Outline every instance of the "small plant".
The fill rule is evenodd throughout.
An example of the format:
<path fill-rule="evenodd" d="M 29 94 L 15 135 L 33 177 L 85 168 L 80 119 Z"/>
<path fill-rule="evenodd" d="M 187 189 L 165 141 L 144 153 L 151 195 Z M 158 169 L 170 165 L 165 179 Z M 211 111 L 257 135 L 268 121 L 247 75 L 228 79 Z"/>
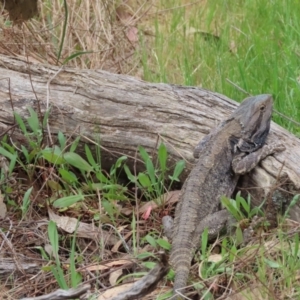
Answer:
<path fill-rule="evenodd" d="M 261 210 L 265 202 L 263 200 L 259 207 L 255 207 L 251 208 L 251 198 L 249 194 L 246 201 L 240 194 L 240 192 L 238 192 L 235 199 L 230 199 L 226 197 L 221 197 L 221 201 L 222 205 L 226 208 L 237 222 L 235 234 L 236 236 L 236 242 L 240 245 L 243 241 L 243 232 L 242 227 L 248 226 L 250 220 L 253 216 L 258 215 L 264 216 L 264 212 Z"/>
<path fill-rule="evenodd" d="M 169 171 L 167 167 L 168 155 L 166 147 L 162 142 L 158 149 L 158 164 L 154 164 L 146 150 L 142 147 L 139 147 L 139 152 L 141 157 L 145 164 L 146 170 L 145 172 L 141 172 L 136 176 L 134 176 L 125 164 L 124 169 L 130 181 L 136 184 L 143 192 L 147 199 L 151 200 L 156 199 L 158 205 L 162 205 L 160 197 L 163 193 L 168 190 L 174 181 L 179 181 L 179 177 L 183 170 L 185 166 L 185 162 L 181 160 L 176 163 L 172 176 L 166 176 L 166 173 Z M 169 188 L 165 188 L 166 179 L 170 181 Z"/>
<path fill-rule="evenodd" d="M 70 256 L 70 281 L 69 279 L 70 284 L 68 284 L 65 278 L 64 272 L 60 262 L 58 250 L 59 250 L 59 243 L 58 234 L 57 230 L 56 223 L 51 220 L 48 225 L 48 235 L 52 249 L 52 254 L 55 259 L 56 266 L 51 266 L 51 270 L 60 287 L 65 290 L 69 288 L 69 285 L 73 287 L 77 287 L 82 280 L 81 274 L 76 271 L 75 264 L 75 246 L 76 230 L 72 241 L 71 251 Z"/>
<path fill-rule="evenodd" d="M 5 182 L 12 174 L 16 167 L 21 167 L 27 174 L 30 182 L 35 182 L 37 176 L 44 186 L 52 192 L 49 198 L 52 205 L 57 208 L 61 209 L 65 209 L 87 198 L 91 198 L 96 197 L 98 192 L 101 192 L 102 204 L 112 221 L 118 213 L 112 201 L 128 199 L 125 195 L 127 188 L 122 186 L 118 183 L 118 175 L 127 158 L 126 156 L 121 156 L 111 168 L 109 173 L 105 173 L 101 168 L 99 147 L 96 147 L 96 152 L 97 158 L 95 159 L 88 145 L 84 146 L 86 159 L 75 152 L 80 141 L 80 137 L 77 137 L 74 141 L 70 142 L 62 132 L 58 132 L 57 138 L 58 144 L 50 147 L 43 145 L 43 128 L 45 128 L 48 118 L 49 113 L 46 113 L 41 122 L 38 115 L 32 108 L 28 108 L 29 113 L 29 117 L 24 120 L 15 112 L 15 118 L 19 128 L 23 134 L 26 141 L 20 148 L 10 144 L 5 137 L 1 140 L 0 155 L 5 156 L 8 162 L 6 168 L 1 168 L 1 182 Z M 32 187 L 28 187 L 26 192 L 23 197 L 21 208 L 23 218 L 29 209 Z M 14 190 L 8 185 L 2 185 L 1 188 L 8 196 Z"/>

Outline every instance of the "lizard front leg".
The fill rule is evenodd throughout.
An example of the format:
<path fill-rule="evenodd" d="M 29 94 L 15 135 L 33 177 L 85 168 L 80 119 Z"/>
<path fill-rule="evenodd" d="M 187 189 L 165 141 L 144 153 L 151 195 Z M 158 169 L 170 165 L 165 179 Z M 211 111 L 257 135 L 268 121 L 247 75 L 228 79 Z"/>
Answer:
<path fill-rule="evenodd" d="M 232 168 L 235 174 L 242 175 L 254 169 L 259 162 L 268 156 L 277 152 L 285 151 L 286 147 L 282 144 L 269 144 L 271 145 L 266 145 L 254 152 L 248 154 L 244 153 L 242 153 L 236 156 L 235 157 L 232 162 Z"/>

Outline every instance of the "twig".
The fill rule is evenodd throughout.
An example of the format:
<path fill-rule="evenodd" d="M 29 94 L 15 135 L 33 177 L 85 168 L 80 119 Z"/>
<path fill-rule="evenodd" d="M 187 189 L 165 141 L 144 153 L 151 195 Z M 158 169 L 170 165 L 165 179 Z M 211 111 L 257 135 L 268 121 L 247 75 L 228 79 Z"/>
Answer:
<path fill-rule="evenodd" d="M 23 298 L 20 300 L 55 300 L 72 299 L 76 298 L 87 292 L 91 287 L 90 284 L 85 284 L 72 289 L 66 290 L 59 289 L 53 292 L 42 296 L 36 297 Z"/>

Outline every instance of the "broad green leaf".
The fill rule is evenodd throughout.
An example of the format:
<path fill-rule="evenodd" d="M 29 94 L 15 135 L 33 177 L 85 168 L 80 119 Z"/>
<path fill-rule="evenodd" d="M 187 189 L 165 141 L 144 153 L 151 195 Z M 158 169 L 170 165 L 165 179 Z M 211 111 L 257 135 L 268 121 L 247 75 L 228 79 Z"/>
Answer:
<path fill-rule="evenodd" d="M 157 245 L 156 240 L 150 235 L 146 235 L 145 238 L 148 243 L 153 247 L 156 247 Z"/>
<path fill-rule="evenodd" d="M 142 265 L 149 269 L 153 269 L 155 267 L 156 263 L 154 262 L 149 261 L 147 262 L 143 262 Z"/>
<path fill-rule="evenodd" d="M 172 176 L 169 176 L 170 179 L 176 181 L 180 181 L 179 178 L 180 174 L 181 174 L 185 167 L 185 161 L 183 160 L 181 160 L 177 162 Z"/>
<path fill-rule="evenodd" d="M 85 150 L 86 156 L 88 161 L 94 168 L 98 166 L 97 165 L 94 159 L 91 151 L 87 144 L 85 144 Z"/>
<path fill-rule="evenodd" d="M 114 221 L 114 216 L 117 211 L 113 203 L 109 201 L 103 200 L 102 203 L 103 206 L 106 212 L 107 212 L 110 217 L 112 222 Z"/>
<path fill-rule="evenodd" d="M 26 162 L 29 163 L 30 163 L 30 160 L 28 150 L 22 145 L 21 144 L 21 149 L 26 159 Z"/>
<path fill-rule="evenodd" d="M 68 152 L 63 155 L 63 156 L 67 163 L 83 171 L 91 172 L 93 169 L 90 164 L 79 155 L 73 152 Z"/>
<path fill-rule="evenodd" d="M 91 186 L 93 190 L 100 190 L 98 191 L 107 190 L 118 190 L 123 191 L 121 190 L 126 191 L 127 189 L 127 188 L 121 185 L 117 184 L 110 184 L 96 183 L 92 183 Z"/>
<path fill-rule="evenodd" d="M 58 184 L 60 183 L 56 181 L 49 179 L 51 180 L 47 180 L 47 186 L 50 187 L 51 190 L 54 191 L 61 191 L 63 190 L 60 184 Z"/>
<path fill-rule="evenodd" d="M 58 258 L 58 234 L 56 224 L 55 222 L 51 220 L 48 224 L 48 235 L 50 242 L 51 245 L 54 253 L 54 257 Z"/>
<path fill-rule="evenodd" d="M 235 200 L 230 199 L 224 196 L 221 196 L 221 201 L 222 205 L 224 205 L 228 211 L 229 211 L 231 215 L 233 215 L 235 219 L 239 220 L 244 217 L 242 216 L 240 211 L 237 210 Z"/>
<path fill-rule="evenodd" d="M 42 258 L 48 261 L 50 260 L 50 259 L 46 253 L 43 247 L 39 246 L 36 246 L 32 248 L 39 250 L 41 253 Z M 50 269 L 47 271 L 51 271 Z"/>
<path fill-rule="evenodd" d="M 9 153 L 13 154 L 17 152 L 15 148 L 9 144 L 4 141 L 7 139 L 6 136 L 4 136 L 1 141 L 1 143 L 4 149 L 6 149 Z"/>
<path fill-rule="evenodd" d="M 237 225 L 235 236 L 236 234 L 236 242 L 239 246 L 243 241 L 244 239 L 242 230 L 239 225 L 238 227 Z"/>
<path fill-rule="evenodd" d="M 59 171 L 60 176 L 61 174 L 62 179 L 69 183 L 79 182 L 78 181 L 78 180 L 76 176 L 73 172 L 65 170 L 60 168 Z"/>
<path fill-rule="evenodd" d="M 57 208 L 65 208 L 70 206 L 79 201 L 80 201 L 84 200 L 84 196 L 80 194 L 78 195 L 74 195 L 63 197 L 58 199 L 53 202 L 53 206 Z"/>
<path fill-rule="evenodd" d="M 16 155 L 9 152 L 5 149 L 2 147 L 0 147 L 0 154 L 1 154 L 6 157 L 10 159 L 11 161 L 14 157 Z"/>
<path fill-rule="evenodd" d="M 97 171 L 96 176 L 98 180 L 102 183 L 108 183 L 110 182 L 108 178 L 100 171 Z"/>
<path fill-rule="evenodd" d="M 294 237 L 294 243 L 292 245 L 292 251 L 293 251 L 292 255 L 295 257 L 299 257 L 299 234 L 295 234 Z"/>
<path fill-rule="evenodd" d="M 15 168 L 16 162 L 18 158 L 18 154 L 16 152 L 10 161 L 9 166 L 9 174 L 11 174 Z"/>
<path fill-rule="evenodd" d="M 79 219 L 77 222 L 75 231 L 72 239 L 72 243 L 70 257 L 70 261 L 71 279 L 71 286 L 73 287 L 77 287 L 80 282 L 82 281 L 82 277 L 80 273 L 76 271 L 75 252 L 76 254 L 75 247 L 76 235 L 79 223 Z"/>
<path fill-rule="evenodd" d="M 156 256 L 152 253 L 148 252 L 145 252 L 138 254 L 136 258 L 139 260 L 140 260 L 151 257 L 153 258 Z"/>
<path fill-rule="evenodd" d="M 30 116 L 27 120 L 28 124 L 33 132 L 34 132 L 36 135 L 39 129 L 40 129 L 38 116 L 36 112 L 30 107 L 28 107 L 28 110 L 30 114 Z"/>
<path fill-rule="evenodd" d="M 77 136 L 75 140 L 73 142 L 70 148 L 70 152 L 75 152 L 76 149 L 78 145 L 80 140 L 80 136 Z"/>
<path fill-rule="evenodd" d="M 276 269 L 278 269 L 282 267 L 277 261 L 270 260 L 264 257 L 265 258 L 263 258 L 266 264 L 270 267 Z"/>
<path fill-rule="evenodd" d="M 158 245 L 164 249 L 169 250 L 171 249 L 171 246 L 169 242 L 164 239 L 158 238 L 156 241 Z"/>
<path fill-rule="evenodd" d="M 59 263 L 57 263 L 57 266 L 52 266 L 51 270 L 53 274 L 61 289 L 67 290 L 68 288 L 68 286 L 64 277 L 64 273 Z"/>
<path fill-rule="evenodd" d="M 113 200 L 123 201 L 124 200 L 128 201 L 128 196 L 126 196 L 113 190 L 109 190 L 109 192 L 103 192 L 103 198 L 109 199 L 110 201 Z"/>
<path fill-rule="evenodd" d="M 229 258 L 230 262 L 232 262 L 236 261 L 237 256 L 236 252 L 237 254 L 237 249 L 235 243 L 231 248 L 229 252 Z"/>
<path fill-rule="evenodd" d="M 30 195 L 33 188 L 34 187 L 32 187 L 28 189 L 25 193 L 23 197 L 22 205 L 21 208 L 22 212 L 22 216 L 24 216 L 26 213 L 28 209 L 30 202 Z"/>
<path fill-rule="evenodd" d="M 160 168 L 162 172 L 166 171 L 167 167 L 167 158 L 168 156 L 167 149 L 164 143 L 161 143 L 158 150 L 158 155 L 160 166 Z"/>
<path fill-rule="evenodd" d="M 146 165 L 147 172 L 153 185 L 155 185 L 157 181 L 156 178 L 155 173 L 155 169 L 152 161 L 151 160 L 147 160 Z"/>
<path fill-rule="evenodd" d="M 139 173 L 138 175 L 138 179 L 141 185 L 144 187 L 149 189 L 149 191 L 152 191 L 153 190 L 151 184 L 151 182 L 148 176 L 147 175 L 143 173 Z"/>
<path fill-rule="evenodd" d="M 151 159 L 146 150 L 141 146 L 138 147 L 138 148 L 141 156 L 145 164 L 149 159 L 151 162 Z"/>
<path fill-rule="evenodd" d="M 243 209 L 247 212 L 247 216 L 250 212 L 251 208 L 247 201 L 240 195 L 240 191 L 239 191 L 236 196 L 236 202 L 242 205 Z M 240 208 L 240 206 L 236 206 L 238 207 L 239 210 Z"/>
<path fill-rule="evenodd" d="M 290 211 L 290 209 L 297 204 L 299 200 L 300 194 L 296 194 L 293 198 L 288 207 L 286 210 L 286 212 L 284 213 L 284 217 L 285 219 L 288 215 Z"/>
<path fill-rule="evenodd" d="M 201 236 L 201 247 L 202 259 L 206 257 L 206 250 L 208 243 L 208 228 L 205 228 Z"/>
<path fill-rule="evenodd" d="M 127 165 L 124 165 L 124 170 L 128 178 L 132 183 L 136 183 L 137 181 L 136 177 L 133 175 Z"/>
<path fill-rule="evenodd" d="M 116 162 L 112 167 L 110 173 L 111 176 L 115 174 L 116 174 L 117 169 L 121 166 L 124 161 L 127 160 L 127 156 L 122 156 L 118 158 Z"/>
<path fill-rule="evenodd" d="M 42 125 L 44 129 L 45 128 L 47 124 L 47 120 L 48 121 L 51 110 L 51 108 L 49 108 L 44 114 Z"/>
<path fill-rule="evenodd" d="M 56 146 L 53 148 L 47 148 L 41 151 L 42 157 L 49 162 L 53 164 L 63 164 L 67 162 L 65 160 L 60 149 Z"/>
<path fill-rule="evenodd" d="M 66 139 L 64 135 L 61 131 L 59 131 L 57 136 L 58 138 L 59 144 L 61 149 L 63 150 L 65 148 L 66 144 Z"/>
<path fill-rule="evenodd" d="M 173 294 L 172 290 L 169 290 L 169 291 L 162 294 L 158 295 L 156 299 L 159 300 L 164 300 L 171 299 L 173 295 Z M 168 276 L 170 275 L 167 275 L 167 279 L 170 280 L 171 280 Z"/>
<path fill-rule="evenodd" d="M 18 124 L 20 128 L 23 133 L 23 134 L 27 134 L 27 130 L 25 125 L 20 115 L 15 112 L 14 115 L 15 119 Z"/>

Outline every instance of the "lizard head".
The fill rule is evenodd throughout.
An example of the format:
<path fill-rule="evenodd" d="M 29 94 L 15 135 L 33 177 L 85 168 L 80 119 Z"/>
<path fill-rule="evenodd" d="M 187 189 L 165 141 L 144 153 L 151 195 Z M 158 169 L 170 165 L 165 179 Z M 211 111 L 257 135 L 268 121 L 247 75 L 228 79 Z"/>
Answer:
<path fill-rule="evenodd" d="M 264 144 L 270 129 L 270 125 L 272 112 L 273 100 L 271 95 L 267 94 L 260 95 L 251 97 L 245 99 L 232 115 L 231 118 L 233 118 L 241 125 L 242 129 L 242 134 L 239 147 L 238 145 L 239 151 L 246 152 L 250 152 L 255 151 L 259 148 Z"/>

